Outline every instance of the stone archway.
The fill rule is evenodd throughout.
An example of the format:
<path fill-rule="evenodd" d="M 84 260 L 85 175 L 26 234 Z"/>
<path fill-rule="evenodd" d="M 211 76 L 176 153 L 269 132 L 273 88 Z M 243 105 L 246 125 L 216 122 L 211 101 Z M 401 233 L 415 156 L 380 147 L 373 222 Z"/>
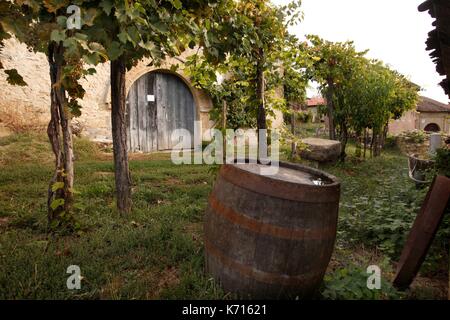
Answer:
<path fill-rule="evenodd" d="M 439 132 L 440 130 L 440 126 L 435 123 L 430 123 L 425 126 L 424 131 L 429 132 Z"/>

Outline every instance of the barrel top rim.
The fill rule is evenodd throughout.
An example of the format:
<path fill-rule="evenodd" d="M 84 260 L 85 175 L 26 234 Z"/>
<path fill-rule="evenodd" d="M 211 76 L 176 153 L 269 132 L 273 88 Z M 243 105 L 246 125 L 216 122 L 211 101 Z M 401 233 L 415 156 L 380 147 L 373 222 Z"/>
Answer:
<path fill-rule="evenodd" d="M 273 176 L 267 175 L 259 175 L 259 176 L 273 181 L 286 183 L 290 184 L 306 186 L 310 188 L 331 188 L 336 187 L 340 185 L 340 180 L 335 176 L 328 173 L 324 171 L 307 166 L 299 164 L 282 161 L 279 161 L 279 166 L 284 168 L 289 169 L 296 171 L 300 171 L 316 176 L 320 178 L 325 178 L 331 182 L 322 185 L 308 184 L 287 180 L 282 180 Z M 246 164 L 249 160 L 250 159 L 242 160 L 237 159 L 235 163 L 231 163 L 226 165 L 231 165 L 235 169 L 243 172 L 252 173 L 251 171 L 243 169 L 239 166 L 245 164 L 241 161 L 246 161 Z M 265 164 L 258 163 L 259 165 L 264 166 Z"/>

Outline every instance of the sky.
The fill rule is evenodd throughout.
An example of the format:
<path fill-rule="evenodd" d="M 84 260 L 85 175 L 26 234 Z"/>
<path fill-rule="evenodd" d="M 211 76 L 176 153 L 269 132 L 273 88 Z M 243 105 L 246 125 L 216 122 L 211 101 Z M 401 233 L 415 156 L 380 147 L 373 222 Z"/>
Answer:
<path fill-rule="evenodd" d="M 315 34 L 327 40 L 341 42 L 349 40 L 354 41 L 356 48 L 361 51 L 369 49 L 368 57 L 381 60 L 413 81 L 424 89 L 420 94 L 447 104 L 450 101 L 439 84 L 443 78 L 436 71 L 435 65 L 429 56 L 425 42 L 428 37 L 428 32 L 433 29 L 432 25 L 433 19 L 427 12 L 419 12 L 417 8 L 425 0 L 303 0 L 302 5 L 304 16 L 303 21 L 296 26 L 290 28 L 290 32 L 297 35 L 302 40 L 306 34 Z M 286 4 L 290 0 L 271 0 L 277 5 Z M 316 95 L 316 90 L 311 89 L 307 94 Z"/>

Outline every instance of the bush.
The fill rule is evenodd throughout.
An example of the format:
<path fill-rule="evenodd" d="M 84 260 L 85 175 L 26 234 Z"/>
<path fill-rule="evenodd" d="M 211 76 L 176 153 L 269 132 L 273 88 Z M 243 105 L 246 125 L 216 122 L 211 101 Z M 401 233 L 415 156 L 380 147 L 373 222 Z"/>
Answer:
<path fill-rule="evenodd" d="M 296 123 L 308 123 L 312 122 L 313 116 L 312 112 L 310 111 L 295 111 L 289 110 L 291 111 L 287 111 L 283 112 L 283 117 L 284 121 L 287 125 L 291 125 L 292 116 L 292 112 L 294 112 L 295 116 Z"/>
<path fill-rule="evenodd" d="M 304 123 L 308 123 L 312 121 L 313 116 L 311 111 L 306 111 L 308 112 L 300 112 L 298 115 L 299 122 L 300 121 Z"/>
<path fill-rule="evenodd" d="M 408 142 L 417 144 L 424 143 L 427 137 L 427 135 L 424 131 L 418 130 L 413 130 L 415 131 L 410 131 L 402 133 L 401 136 L 403 138 Z"/>
<path fill-rule="evenodd" d="M 435 169 L 438 174 L 443 175 L 450 177 L 450 149 L 445 148 L 441 148 L 436 151 L 435 160 Z"/>
<path fill-rule="evenodd" d="M 382 277 L 381 280 L 381 289 L 370 290 L 367 286 L 368 273 L 362 267 L 351 265 L 348 267 L 339 269 L 326 275 L 324 279 L 324 287 L 321 293 L 323 298 L 335 300 L 368 300 L 391 299 L 398 299 L 402 296 L 393 288 L 391 284 Z"/>
<path fill-rule="evenodd" d="M 395 136 L 389 135 L 388 135 L 385 140 L 384 147 L 387 148 L 396 148 L 397 146 L 397 140 Z"/>

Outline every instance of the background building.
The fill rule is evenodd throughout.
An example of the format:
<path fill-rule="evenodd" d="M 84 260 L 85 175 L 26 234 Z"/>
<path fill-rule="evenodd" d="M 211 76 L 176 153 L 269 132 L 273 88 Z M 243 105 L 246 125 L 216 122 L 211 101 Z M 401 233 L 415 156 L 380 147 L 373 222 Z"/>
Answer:
<path fill-rule="evenodd" d="M 151 59 L 143 59 L 126 74 L 128 137 L 128 143 L 131 151 L 139 151 L 146 152 L 172 149 L 179 141 L 171 141 L 171 133 L 176 129 L 186 129 L 193 133 L 194 121 L 200 121 L 202 125 L 201 140 L 207 140 L 211 137 L 206 132 L 215 125 L 210 118 L 210 112 L 214 106 L 208 93 L 193 86 L 189 78 L 183 73 L 183 63 L 188 56 L 194 54 L 198 50 L 188 50 L 178 57 L 166 59 L 159 67 L 151 66 Z M 0 59 L 6 69 L 17 69 L 28 85 L 21 87 L 8 84 L 4 73 L 0 72 L 0 135 L 5 128 L 16 124 L 26 124 L 44 132 L 50 118 L 50 88 L 49 67 L 45 55 L 40 53 L 36 54 L 27 50 L 26 46 L 13 39 L 6 41 L 0 55 Z M 73 124 L 81 135 L 98 142 L 111 142 L 110 66 L 109 62 L 97 66 L 95 74 L 87 77 L 82 83 L 86 91 L 85 97 L 80 103 L 82 107 L 82 116 L 74 119 Z M 283 119 L 281 112 L 275 111 L 276 116 L 271 122 L 274 129 L 282 125 Z"/>
<path fill-rule="evenodd" d="M 389 134 L 397 135 L 403 132 L 415 130 L 422 130 L 432 132 L 442 132 L 446 134 L 450 134 L 450 106 L 426 97 L 421 97 L 415 110 L 411 110 L 407 112 L 398 120 L 392 120 L 389 126 Z"/>

